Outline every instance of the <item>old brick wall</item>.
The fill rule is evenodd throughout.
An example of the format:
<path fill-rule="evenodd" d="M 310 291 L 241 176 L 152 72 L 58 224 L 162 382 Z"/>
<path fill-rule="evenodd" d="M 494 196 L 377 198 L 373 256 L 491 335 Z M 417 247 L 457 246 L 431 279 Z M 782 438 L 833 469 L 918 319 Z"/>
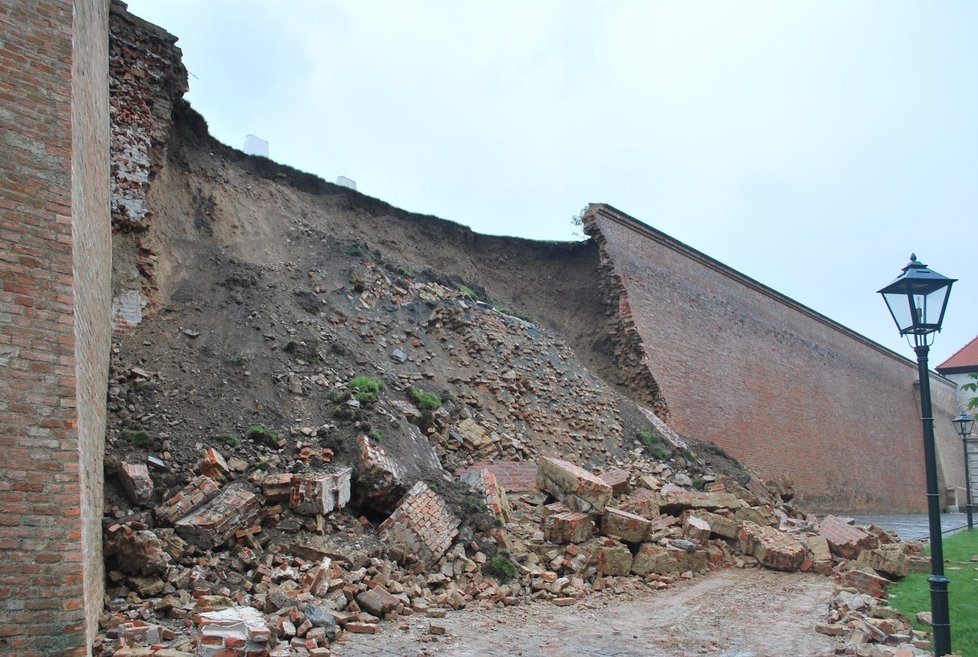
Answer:
<path fill-rule="evenodd" d="M 102 573 L 100 539 L 102 441 L 109 333 L 107 288 L 109 273 L 107 2 L 103 0 L 35 1 L 0 0 L 0 219 L 0 443 L 5 458 L 0 471 L 0 653 L 24 655 L 83 655 L 96 630 L 102 603 Z"/>
<path fill-rule="evenodd" d="M 610 268 L 621 281 L 620 313 L 637 330 L 649 370 L 667 404 L 670 424 L 685 435 L 712 441 L 768 478 L 790 476 L 805 503 L 825 509 L 900 511 L 925 511 L 925 484 L 915 364 L 608 206 L 592 205 L 585 214 L 586 231 L 599 243 L 604 269 Z M 956 481 L 957 466 L 943 427 L 951 417 L 945 381 L 933 376 L 938 440 L 945 479 Z"/>

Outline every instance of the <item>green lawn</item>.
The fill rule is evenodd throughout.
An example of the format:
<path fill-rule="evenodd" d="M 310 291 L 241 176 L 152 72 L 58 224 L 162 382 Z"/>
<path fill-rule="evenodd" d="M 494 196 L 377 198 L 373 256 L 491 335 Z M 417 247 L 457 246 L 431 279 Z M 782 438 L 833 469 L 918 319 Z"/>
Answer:
<path fill-rule="evenodd" d="M 944 539 L 945 574 L 949 580 L 949 600 L 951 620 L 951 638 L 953 651 L 966 657 L 978 657 L 978 562 L 971 561 L 972 557 L 978 554 L 978 529 L 959 532 Z M 913 619 L 917 612 L 930 610 L 929 573 L 910 573 L 906 578 L 890 587 L 890 604 Z M 916 630 L 931 630 L 914 622 Z"/>

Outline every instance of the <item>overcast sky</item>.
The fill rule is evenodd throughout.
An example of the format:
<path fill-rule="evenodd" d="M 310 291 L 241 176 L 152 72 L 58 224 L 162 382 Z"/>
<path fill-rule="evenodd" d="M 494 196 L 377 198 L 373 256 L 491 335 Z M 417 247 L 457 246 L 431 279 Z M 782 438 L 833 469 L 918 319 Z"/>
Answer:
<path fill-rule="evenodd" d="M 240 149 L 248 132 L 270 141 L 271 158 L 334 181 L 340 174 L 356 180 L 359 190 L 410 211 L 438 215 L 485 233 L 560 240 L 574 239 L 571 217 L 589 202 L 605 202 L 910 358 L 914 352 L 899 338 L 877 290 L 897 276 L 912 252 L 936 271 L 957 279 L 942 332 L 931 351 L 931 366 L 939 364 L 978 333 L 978 2 L 874 0 L 800 2 L 497 0 L 491 2 L 362 0 L 263 2 L 239 0 L 130 0 L 130 10 L 177 35 L 191 76 L 188 98 L 220 140 Z"/>

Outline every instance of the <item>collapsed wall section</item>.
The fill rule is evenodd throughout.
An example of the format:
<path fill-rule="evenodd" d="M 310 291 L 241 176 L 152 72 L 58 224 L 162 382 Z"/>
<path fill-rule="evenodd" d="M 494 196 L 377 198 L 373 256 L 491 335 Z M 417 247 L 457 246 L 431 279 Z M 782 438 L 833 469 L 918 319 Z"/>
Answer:
<path fill-rule="evenodd" d="M 4 460 L 0 468 L 0 631 L 0 653 L 23 655 L 85 655 L 97 631 L 103 591 L 101 547 L 102 462 L 109 341 L 108 300 L 109 267 L 107 2 L 100 0 L 30 2 L 0 2 L 0 218 L 0 439 Z"/>
<path fill-rule="evenodd" d="M 591 205 L 584 215 L 586 231 L 600 246 L 605 285 L 618 287 L 622 319 L 632 326 L 645 353 L 643 361 L 669 401 L 670 424 L 684 434 L 711 441 L 767 478 L 789 477 L 806 504 L 823 509 L 921 511 L 926 508 L 918 397 L 915 392 L 916 372 L 914 364 L 607 205 Z M 945 477 L 952 482 L 957 476 L 952 443 L 944 429 L 946 409 L 938 405 L 936 427 Z M 940 405 L 944 380 L 934 377 L 935 401 Z"/>

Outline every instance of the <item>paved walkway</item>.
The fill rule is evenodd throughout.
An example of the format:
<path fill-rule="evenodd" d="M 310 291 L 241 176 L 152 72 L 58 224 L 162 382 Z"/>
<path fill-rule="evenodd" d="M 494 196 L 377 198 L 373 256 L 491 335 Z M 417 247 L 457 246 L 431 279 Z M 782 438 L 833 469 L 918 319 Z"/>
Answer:
<path fill-rule="evenodd" d="M 877 524 L 885 529 L 896 532 L 903 540 L 926 540 L 929 536 L 929 523 L 927 514 L 915 514 L 913 515 L 891 515 L 853 516 L 857 523 L 861 525 Z M 943 513 L 941 517 L 942 531 L 946 535 L 967 527 L 966 513 Z"/>

